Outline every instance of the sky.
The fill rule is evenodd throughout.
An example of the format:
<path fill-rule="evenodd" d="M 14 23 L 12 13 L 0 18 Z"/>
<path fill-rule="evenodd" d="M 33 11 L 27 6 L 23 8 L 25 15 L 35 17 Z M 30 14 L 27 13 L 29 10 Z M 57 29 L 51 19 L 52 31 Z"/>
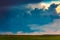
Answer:
<path fill-rule="evenodd" d="M 60 22 L 60 1 L 58 0 L 8 0 L 10 1 L 4 0 L 6 1 L 2 0 L 4 1 L 0 1 L 0 34 L 3 35 L 7 34 L 8 35 L 38 35 L 51 34 L 60 34 L 60 24 L 59 26 Z"/>

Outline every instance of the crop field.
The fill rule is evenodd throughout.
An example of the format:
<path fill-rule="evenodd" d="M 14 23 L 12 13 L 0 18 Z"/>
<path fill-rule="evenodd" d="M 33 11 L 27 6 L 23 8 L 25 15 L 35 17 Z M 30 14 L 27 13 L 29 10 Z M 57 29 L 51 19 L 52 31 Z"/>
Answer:
<path fill-rule="evenodd" d="M 0 35 L 0 40 L 60 40 L 60 35 Z"/>

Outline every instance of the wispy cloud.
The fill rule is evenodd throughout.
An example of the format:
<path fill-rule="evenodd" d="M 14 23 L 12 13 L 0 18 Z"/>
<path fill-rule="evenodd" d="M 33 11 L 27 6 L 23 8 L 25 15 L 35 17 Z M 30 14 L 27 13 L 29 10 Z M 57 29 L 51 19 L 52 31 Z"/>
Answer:
<path fill-rule="evenodd" d="M 40 26 L 36 24 L 28 25 L 29 27 L 30 25 L 31 30 L 38 30 L 37 33 L 39 30 L 40 33 L 47 34 L 60 34 L 60 19 L 55 19 L 57 20 L 53 20 L 55 21 L 50 24 L 48 24 L 41 26 Z M 42 29 L 44 32 L 41 32 Z"/>

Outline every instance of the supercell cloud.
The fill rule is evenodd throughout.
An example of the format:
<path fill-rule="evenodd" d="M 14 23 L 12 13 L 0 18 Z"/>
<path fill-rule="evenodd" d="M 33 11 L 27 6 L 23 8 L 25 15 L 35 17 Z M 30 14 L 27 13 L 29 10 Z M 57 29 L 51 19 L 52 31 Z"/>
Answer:
<path fill-rule="evenodd" d="M 60 29 L 59 29 L 60 27 L 59 27 L 60 25 L 59 25 L 60 23 L 59 22 L 60 22 L 60 9 L 59 8 L 60 8 L 60 2 L 58 2 L 59 0 L 58 1 L 52 1 L 52 0 L 50 0 L 48 1 L 48 0 L 35 0 L 34 2 L 33 0 L 15 0 L 15 3 L 14 0 L 10 0 L 10 2 L 12 2 L 12 3 L 9 3 L 9 1 L 6 1 L 6 4 L 5 4 L 5 1 L 0 1 L 3 2 L 3 5 L 2 5 L 4 7 L 0 8 L 0 34 L 4 34 L 5 31 L 5 34 L 8 34 L 9 35 L 9 34 L 17 34 L 17 35 L 20 35 L 20 34 L 26 34 L 27 35 L 27 34 L 30 34 L 31 35 L 32 34 L 33 35 L 33 34 L 43 34 L 43 33 L 48 33 L 49 34 L 49 32 L 48 31 L 50 31 L 51 34 L 53 34 L 53 33 L 57 33 L 58 35 Z M 52 29 L 50 30 L 50 29 Z M 47 30 L 49 30 L 47 31 Z M 1 4 L 1 3 L 0 3 Z M 40 33 L 41 32 L 41 33 Z"/>

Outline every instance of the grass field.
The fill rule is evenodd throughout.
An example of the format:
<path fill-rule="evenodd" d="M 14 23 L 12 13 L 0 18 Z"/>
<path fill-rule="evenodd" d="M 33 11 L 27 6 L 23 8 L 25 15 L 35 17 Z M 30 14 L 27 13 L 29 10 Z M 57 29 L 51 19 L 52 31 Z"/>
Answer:
<path fill-rule="evenodd" d="M 60 35 L 28 35 L 30 36 L 26 35 L 0 35 L 0 40 L 60 40 Z"/>

